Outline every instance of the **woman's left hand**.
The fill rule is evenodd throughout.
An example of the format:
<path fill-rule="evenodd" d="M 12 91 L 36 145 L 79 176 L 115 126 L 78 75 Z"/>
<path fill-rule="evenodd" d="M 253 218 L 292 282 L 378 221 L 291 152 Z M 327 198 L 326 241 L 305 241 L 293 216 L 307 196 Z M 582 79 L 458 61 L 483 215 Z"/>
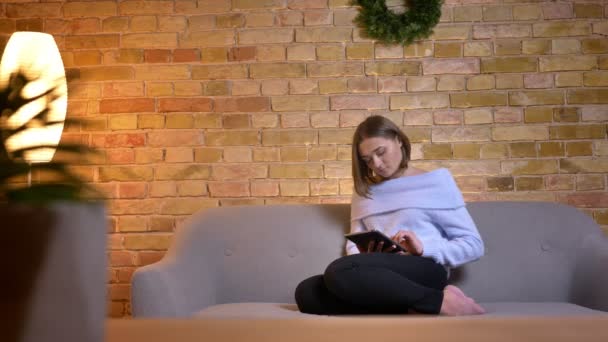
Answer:
<path fill-rule="evenodd" d="M 422 255 L 423 251 L 423 245 L 416 235 L 413 231 L 405 230 L 399 230 L 392 238 L 392 240 L 399 244 L 407 250 L 409 254 L 413 255 L 418 256 Z"/>

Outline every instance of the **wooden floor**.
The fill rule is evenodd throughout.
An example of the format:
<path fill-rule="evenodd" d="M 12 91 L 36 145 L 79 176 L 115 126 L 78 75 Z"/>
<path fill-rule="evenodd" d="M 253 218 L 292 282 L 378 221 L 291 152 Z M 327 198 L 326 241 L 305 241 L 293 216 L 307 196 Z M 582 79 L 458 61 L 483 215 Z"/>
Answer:
<path fill-rule="evenodd" d="M 370 316 L 357 318 L 324 317 L 317 319 L 295 320 L 250 320 L 234 319 L 212 320 L 193 319 L 173 320 L 142 320 L 136 319 L 108 320 L 106 342 L 149 342 L 252 341 L 266 341 L 289 342 L 312 341 L 343 342 L 366 341 L 391 342 L 395 341 L 482 342 L 515 342 L 519 341 L 542 342 L 576 341 L 587 342 L 608 342 L 608 317 L 563 317 L 555 318 L 527 317 L 505 318 L 461 317 L 411 317 L 403 318 Z"/>

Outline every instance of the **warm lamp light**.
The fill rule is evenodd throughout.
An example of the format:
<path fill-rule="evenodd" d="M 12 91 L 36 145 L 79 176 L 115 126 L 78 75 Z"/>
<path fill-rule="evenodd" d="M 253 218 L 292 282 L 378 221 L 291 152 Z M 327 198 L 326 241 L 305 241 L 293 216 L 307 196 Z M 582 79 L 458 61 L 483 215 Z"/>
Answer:
<path fill-rule="evenodd" d="M 23 97 L 31 98 L 55 88 L 52 97 L 44 96 L 25 105 L 7 119 L 5 124 L 14 129 L 28 122 L 28 128 L 6 140 L 6 149 L 10 153 L 17 149 L 36 146 L 57 146 L 60 140 L 67 109 L 67 86 L 64 68 L 58 48 L 52 35 L 38 32 L 17 32 L 12 34 L 5 48 L 0 64 L 0 89 L 8 85 L 10 75 L 20 72 L 32 81 L 23 90 Z M 55 153 L 55 148 L 42 148 L 26 152 L 23 157 L 30 163 L 50 162 Z M 29 121 L 44 108 L 48 108 L 47 120 L 60 123 L 49 125 L 37 125 Z"/>

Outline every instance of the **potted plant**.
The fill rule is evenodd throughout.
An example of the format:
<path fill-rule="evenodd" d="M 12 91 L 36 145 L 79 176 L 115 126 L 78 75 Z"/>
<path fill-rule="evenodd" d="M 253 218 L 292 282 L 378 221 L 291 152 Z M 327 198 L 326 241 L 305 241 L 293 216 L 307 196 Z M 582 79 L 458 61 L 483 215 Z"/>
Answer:
<path fill-rule="evenodd" d="M 103 203 L 98 195 L 70 169 L 71 164 L 78 163 L 92 151 L 87 146 L 64 144 L 54 146 L 43 143 L 21 147 L 9 146 L 15 137 L 29 130 L 68 123 L 72 120 L 53 120 L 49 115 L 49 107 L 58 97 L 58 91 L 65 83 L 44 89 L 33 96 L 27 95 L 36 81 L 24 72 L 15 72 L 0 87 L 0 225 L 2 229 L 2 245 L 0 249 L 0 268 L 4 276 L 0 286 L 0 318 L 3 341 L 76 341 L 103 342 L 107 302 L 106 297 L 106 245 L 107 221 Z M 55 158 L 47 162 L 35 163 L 27 159 L 28 153 L 56 147 Z M 24 122 L 16 125 L 10 121 L 19 111 L 41 101 L 45 102 Z M 41 177 L 32 183 L 31 175 Z"/>

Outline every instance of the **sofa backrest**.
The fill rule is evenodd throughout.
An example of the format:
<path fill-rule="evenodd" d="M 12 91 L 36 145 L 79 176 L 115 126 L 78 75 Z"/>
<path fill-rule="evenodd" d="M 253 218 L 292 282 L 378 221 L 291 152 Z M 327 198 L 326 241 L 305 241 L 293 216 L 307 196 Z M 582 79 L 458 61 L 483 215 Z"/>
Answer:
<path fill-rule="evenodd" d="M 168 255 L 195 272 L 215 272 L 218 303 L 243 302 L 294 302 L 293 293 L 298 283 L 309 276 L 322 273 L 330 262 L 344 254 L 344 235 L 349 229 L 350 206 L 346 204 L 321 204 L 317 205 L 283 205 L 227 207 L 208 209 L 194 216 L 179 230 Z M 486 247 L 486 254 L 479 260 L 452 271 L 451 282 L 459 285 L 469 295 L 482 302 L 503 301 L 569 301 L 575 264 L 583 238 L 589 235 L 601 235 L 599 228 L 591 218 L 575 208 L 555 203 L 533 202 L 477 202 L 468 204 L 468 209 L 477 225 Z"/>

